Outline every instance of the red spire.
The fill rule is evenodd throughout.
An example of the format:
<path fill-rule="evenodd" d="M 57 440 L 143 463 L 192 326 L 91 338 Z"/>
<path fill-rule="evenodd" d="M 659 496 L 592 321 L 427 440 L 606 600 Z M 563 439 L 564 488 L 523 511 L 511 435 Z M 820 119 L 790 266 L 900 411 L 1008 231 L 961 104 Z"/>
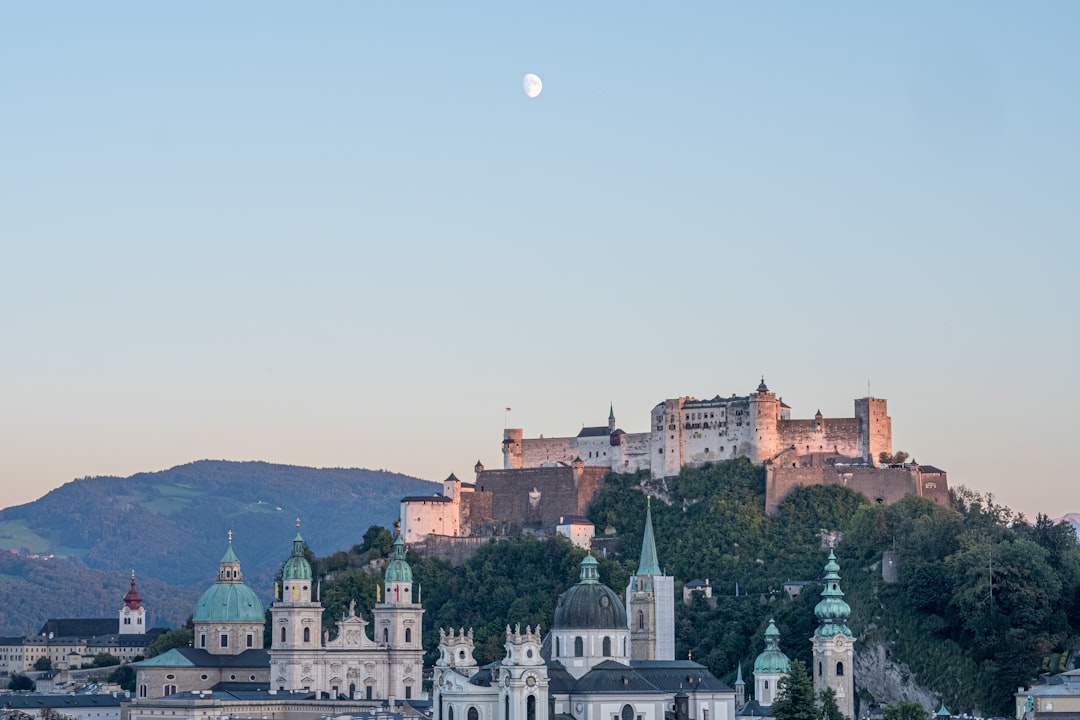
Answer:
<path fill-rule="evenodd" d="M 133 569 L 131 579 L 130 590 L 124 595 L 124 602 L 127 607 L 133 610 L 138 610 L 141 606 L 141 601 L 142 599 L 136 589 L 135 580 L 135 573 Z"/>

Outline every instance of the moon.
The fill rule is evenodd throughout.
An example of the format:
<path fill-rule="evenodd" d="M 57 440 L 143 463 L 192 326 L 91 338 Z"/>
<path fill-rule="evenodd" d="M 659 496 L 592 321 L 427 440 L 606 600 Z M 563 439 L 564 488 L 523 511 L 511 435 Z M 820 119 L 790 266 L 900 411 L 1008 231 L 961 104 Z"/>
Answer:
<path fill-rule="evenodd" d="M 523 90 L 527 97 L 531 98 L 535 98 L 541 93 L 543 85 L 540 77 L 532 73 L 527 73 L 523 79 Z"/>

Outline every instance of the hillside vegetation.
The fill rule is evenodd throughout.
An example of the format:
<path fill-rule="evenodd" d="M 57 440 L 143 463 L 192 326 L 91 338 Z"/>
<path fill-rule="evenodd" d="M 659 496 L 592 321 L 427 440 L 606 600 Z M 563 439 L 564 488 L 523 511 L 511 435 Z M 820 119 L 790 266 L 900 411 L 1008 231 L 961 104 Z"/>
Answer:
<path fill-rule="evenodd" d="M 432 493 L 439 485 L 396 473 L 358 469 L 317 469 L 256 462 L 199 461 L 158 472 L 137 474 L 127 478 L 97 477 L 71 481 L 36 501 L 0 511 L 0 575 L 0 634 L 35 632 L 49 616 L 111 617 L 118 609 L 132 569 L 137 572 L 140 591 L 155 623 L 175 625 L 189 614 L 199 593 L 213 581 L 231 529 L 234 533 L 234 547 L 241 560 L 246 582 L 267 602 L 272 595 L 272 575 L 288 555 L 297 517 L 303 518 L 303 534 L 314 550 L 326 554 L 360 543 L 363 531 L 371 524 L 390 524 L 397 515 L 402 495 Z M 28 553 L 58 556 L 48 560 L 28 558 Z"/>
<path fill-rule="evenodd" d="M 808 661 L 821 585 L 811 584 L 794 600 L 781 589 L 786 580 L 816 581 L 827 558 L 822 536 L 844 536 L 836 548 L 841 565 L 842 587 L 852 608 L 850 626 L 860 639 L 883 642 L 891 659 L 909 665 L 920 684 L 936 692 L 951 710 L 1008 714 L 1013 690 L 1038 674 L 1045 656 L 1071 646 L 1080 616 L 1080 548 L 1070 525 L 1054 525 L 1041 516 L 1031 527 L 986 499 L 961 491 L 954 511 L 914 497 L 891 506 L 878 506 L 841 487 L 802 488 L 790 495 L 775 518 L 764 517 L 764 471 L 746 462 L 736 461 L 687 471 L 654 488 L 641 476 L 611 476 L 589 511 L 600 532 L 610 525 L 622 540 L 620 556 L 600 559 L 601 580 L 621 593 L 637 565 L 645 512 L 645 492 L 664 496 L 667 502 L 653 500 L 653 516 L 660 562 L 675 579 L 678 596 L 685 581 L 709 578 L 718 606 L 676 604 L 676 653 L 706 665 L 730 684 L 741 661 L 747 681 L 770 616 L 782 632 L 782 649 L 793 659 Z M 413 555 L 409 558 L 425 604 L 425 646 L 433 660 L 440 627 L 473 628 L 480 662 L 501 658 L 504 626 L 516 623 L 550 626 L 557 595 L 576 582 L 582 552 L 561 538 L 526 538 L 491 543 L 460 567 Z M 347 555 L 316 561 L 316 574 L 322 575 L 326 625 L 342 615 L 351 597 L 366 614 L 374 602 L 376 578 L 348 566 Z M 890 586 L 881 579 L 881 558 L 891 550 L 901 569 L 900 582 Z M 354 548 L 354 552 L 373 552 L 374 542 Z M 861 701 L 896 701 L 862 696 Z"/>

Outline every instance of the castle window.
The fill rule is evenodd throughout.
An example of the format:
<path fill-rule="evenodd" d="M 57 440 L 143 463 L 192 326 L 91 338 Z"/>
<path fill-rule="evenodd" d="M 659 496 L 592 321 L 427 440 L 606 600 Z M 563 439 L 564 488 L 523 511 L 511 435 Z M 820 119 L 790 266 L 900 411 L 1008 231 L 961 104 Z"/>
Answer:
<path fill-rule="evenodd" d="M 839 676 L 843 676 L 844 674 L 844 667 L 842 662 L 838 662 L 836 666 L 836 675 Z"/>
<path fill-rule="evenodd" d="M 611 656 L 611 637 L 604 637 L 603 642 L 603 654 L 606 658 Z"/>
<path fill-rule="evenodd" d="M 584 657 L 584 645 L 582 637 L 578 636 L 579 637 L 575 637 L 574 646 L 574 651 L 575 657 Z"/>

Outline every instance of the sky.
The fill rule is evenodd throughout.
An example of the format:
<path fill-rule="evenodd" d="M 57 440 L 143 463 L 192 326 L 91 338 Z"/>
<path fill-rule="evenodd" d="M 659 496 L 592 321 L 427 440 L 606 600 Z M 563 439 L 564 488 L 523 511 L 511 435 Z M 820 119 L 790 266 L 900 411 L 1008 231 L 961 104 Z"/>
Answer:
<path fill-rule="evenodd" d="M 762 377 L 801 416 L 852 416 L 854 397 L 887 397 L 895 448 L 1028 516 L 1080 511 L 1073 447 L 1078 428 L 1080 177 L 1080 4 L 1072 2 L 739 3 L 207 2 L 8 3 L 0 13 L 0 507 L 27 502 L 74 478 L 157 470 L 204 458 L 389 469 L 433 480 L 470 476 L 475 460 L 500 468 L 503 425 L 551 437 L 606 423 L 609 403 L 626 432 L 647 431 L 651 407 L 666 398 L 750 393 Z M 521 89 L 526 72 L 542 77 L 543 93 L 531 100 Z"/>

